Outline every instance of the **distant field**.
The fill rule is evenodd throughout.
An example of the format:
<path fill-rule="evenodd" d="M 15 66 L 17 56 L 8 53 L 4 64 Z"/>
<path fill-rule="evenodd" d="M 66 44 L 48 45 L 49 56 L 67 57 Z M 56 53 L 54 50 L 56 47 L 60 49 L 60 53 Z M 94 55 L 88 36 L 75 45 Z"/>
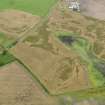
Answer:
<path fill-rule="evenodd" d="M 33 14 L 43 16 L 47 14 L 51 6 L 55 3 L 56 3 L 57 0 L 2 0 L 0 3 L 0 10 L 7 9 L 18 9 L 23 11 L 32 13 Z"/>

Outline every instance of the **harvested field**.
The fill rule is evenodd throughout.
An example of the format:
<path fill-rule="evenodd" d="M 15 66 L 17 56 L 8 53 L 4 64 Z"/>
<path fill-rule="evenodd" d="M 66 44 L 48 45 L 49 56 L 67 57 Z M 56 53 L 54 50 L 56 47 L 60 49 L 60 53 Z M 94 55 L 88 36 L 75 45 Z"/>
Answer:
<path fill-rule="evenodd" d="M 6 33 L 4 34 L 8 34 L 8 36 L 14 37 L 18 37 L 25 33 L 25 32 L 31 28 L 39 22 L 40 18 L 39 16 L 35 16 L 25 12 L 16 10 L 4 10 L 0 12 L 0 31 Z"/>
<path fill-rule="evenodd" d="M 3 54 L 0 54 L 0 66 L 3 66 L 14 61 L 15 59 L 11 54 L 5 51 L 4 52 L 4 48 L 1 52 Z"/>
<path fill-rule="evenodd" d="M 0 105 L 59 105 L 56 100 L 52 97 L 52 98 L 44 93 L 43 89 L 40 86 L 37 82 L 35 83 L 27 72 L 24 71 L 26 71 L 24 67 L 18 63 L 17 62 L 13 62 L 13 63 L 7 65 L 1 68 L 0 69 Z"/>
<path fill-rule="evenodd" d="M 49 39 L 47 45 L 49 42 L 52 46 L 51 49 L 47 49 L 42 47 L 43 46 L 33 46 L 32 47 L 33 43 L 27 42 L 27 41 L 23 43 L 19 43 L 14 47 L 11 49 L 11 53 L 28 67 L 31 71 L 44 85 L 51 93 L 55 94 L 62 93 L 62 92 L 76 90 L 88 88 L 91 86 L 89 86 L 90 84 L 88 78 L 87 70 L 85 68 L 85 64 L 81 64 L 80 58 L 77 56 L 76 56 L 74 52 L 73 52 L 69 49 L 65 48 L 65 46 L 58 41 L 57 40 L 57 39 L 52 36 L 49 36 L 48 39 Z M 46 42 L 45 44 L 42 45 L 46 45 Z"/>

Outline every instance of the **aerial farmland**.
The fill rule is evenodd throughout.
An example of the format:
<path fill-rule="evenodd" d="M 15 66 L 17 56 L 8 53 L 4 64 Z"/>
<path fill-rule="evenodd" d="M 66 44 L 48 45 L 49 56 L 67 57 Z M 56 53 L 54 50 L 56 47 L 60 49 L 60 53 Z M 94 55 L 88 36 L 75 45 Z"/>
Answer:
<path fill-rule="evenodd" d="M 105 1 L 89 0 L 88 1 L 84 0 L 2 0 L 0 3 L 0 105 L 105 105 L 105 16 L 103 12 L 104 10 Z M 91 7 L 94 5 L 94 8 Z"/>

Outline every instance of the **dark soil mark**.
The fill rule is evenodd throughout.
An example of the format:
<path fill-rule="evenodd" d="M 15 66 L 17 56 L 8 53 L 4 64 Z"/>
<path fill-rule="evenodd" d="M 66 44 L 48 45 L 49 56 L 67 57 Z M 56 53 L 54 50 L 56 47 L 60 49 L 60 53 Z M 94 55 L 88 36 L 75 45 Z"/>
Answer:
<path fill-rule="evenodd" d="M 75 40 L 75 38 L 71 36 L 59 36 L 59 39 L 64 43 L 68 45 L 72 45 L 72 44 Z"/>

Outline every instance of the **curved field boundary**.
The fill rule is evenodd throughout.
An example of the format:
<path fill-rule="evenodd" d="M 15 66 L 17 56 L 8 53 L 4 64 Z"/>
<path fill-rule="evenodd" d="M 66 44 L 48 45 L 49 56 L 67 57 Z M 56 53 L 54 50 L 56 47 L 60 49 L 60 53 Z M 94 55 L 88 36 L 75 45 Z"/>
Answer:
<path fill-rule="evenodd" d="M 37 76 L 33 74 L 29 68 L 17 58 L 16 59 L 27 71 L 31 76 L 33 80 L 38 82 L 45 92 L 45 93 L 50 94 L 49 90 L 45 87 L 37 77 Z"/>

